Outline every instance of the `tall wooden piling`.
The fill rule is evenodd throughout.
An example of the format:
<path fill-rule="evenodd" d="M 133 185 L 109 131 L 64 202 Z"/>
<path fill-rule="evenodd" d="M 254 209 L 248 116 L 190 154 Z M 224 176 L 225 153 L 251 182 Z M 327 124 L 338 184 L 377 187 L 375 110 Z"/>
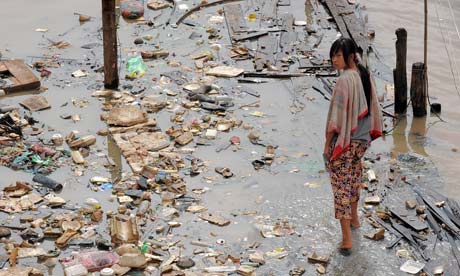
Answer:
<path fill-rule="evenodd" d="M 394 82 L 395 90 L 395 113 L 402 114 L 406 113 L 407 105 L 407 74 L 406 70 L 407 48 L 407 31 L 403 28 L 398 28 L 396 31 L 397 40 L 396 43 L 396 67 L 393 71 Z"/>
<path fill-rule="evenodd" d="M 104 84 L 105 88 L 114 89 L 118 88 L 119 82 L 118 70 L 117 35 L 116 21 L 115 10 L 116 4 L 115 0 L 102 0 L 102 23 L 103 29 L 104 71 Z"/>
<path fill-rule="evenodd" d="M 419 62 L 412 65 L 412 72 L 411 83 L 410 94 L 413 110 L 413 115 L 416 117 L 421 117 L 427 115 L 427 93 L 426 68 L 423 62 Z"/>

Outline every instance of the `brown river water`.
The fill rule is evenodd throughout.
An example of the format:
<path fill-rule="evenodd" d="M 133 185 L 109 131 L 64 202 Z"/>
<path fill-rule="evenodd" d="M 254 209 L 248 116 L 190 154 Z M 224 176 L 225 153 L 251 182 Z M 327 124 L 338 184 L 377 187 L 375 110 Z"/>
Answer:
<path fill-rule="evenodd" d="M 449 0 L 429 1 L 428 32 L 428 54 L 429 94 L 431 102 L 438 102 L 442 104 L 441 118 L 447 122 L 440 122 L 439 118 L 433 115 L 413 120 L 410 107 L 407 117 L 400 120 L 388 141 L 392 141 L 394 154 L 409 152 L 414 152 L 431 158 L 438 169 L 445 184 L 445 192 L 460 200 L 460 192 L 457 188 L 457 173 L 460 168 L 460 98 L 460 2 Z M 37 2 L 24 0 L 8 1 L 3 0 L 1 5 L 0 14 L 2 25 L 0 29 L 0 49 L 9 57 L 22 58 L 41 54 L 40 46 L 45 51 L 47 46 L 44 42 L 44 36 L 55 39 L 65 35 L 67 40 L 74 35 L 76 16 L 72 16 L 74 12 L 88 14 L 100 19 L 100 1 L 83 0 L 69 5 L 63 2 L 50 0 Z M 395 30 L 403 26 L 408 32 L 408 53 L 407 58 L 408 82 L 410 86 L 411 64 L 423 60 L 423 50 L 424 12 L 423 1 L 419 0 L 395 1 L 397 0 L 381 1 L 357 1 L 367 9 L 369 28 L 377 31 L 373 43 L 382 61 L 392 69 L 395 65 Z M 66 58 L 79 58 L 86 52 L 77 46 L 69 50 L 61 51 Z M 47 33 L 36 32 L 36 28 L 50 28 Z"/>
<path fill-rule="evenodd" d="M 460 169 L 460 111 L 459 107 L 460 101 L 460 2 L 449 0 L 428 1 L 428 56 L 429 94 L 431 102 L 439 102 L 442 106 L 441 118 L 447 122 L 440 122 L 438 118 L 433 115 L 413 120 L 410 107 L 407 117 L 398 124 L 392 137 L 394 146 L 392 150 L 396 153 L 412 151 L 422 155 L 428 156 L 433 160 L 445 183 L 443 192 L 456 198 L 460 198 L 460 191 L 458 187 L 458 173 Z M 424 48 L 424 1 L 418 0 L 397 1 L 393 0 L 385 1 L 370 0 L 360 2 L 367 7 L 369 27 L 377 32 L 373 43 L 383 58 L 383 62 L 394 69 L 395 63 L 395 29 L 403 27 L 408 31 L 407 52 L 408 85 L 410 85 L 411 65 L 416 62 L 423 62 Z"/>

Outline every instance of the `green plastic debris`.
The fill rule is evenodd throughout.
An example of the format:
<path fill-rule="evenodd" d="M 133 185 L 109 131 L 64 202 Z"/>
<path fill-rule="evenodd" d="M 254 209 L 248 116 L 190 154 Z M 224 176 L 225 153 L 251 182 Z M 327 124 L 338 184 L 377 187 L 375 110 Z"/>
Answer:
<path fill-rule="evenodd" d="M 139 55 L 135 55 L 137 56 L 130 57 L 127 62 L 127 76 L 132 79 L 138 78 L 142 77 L 145 73 L 146 71 L 146 67 L 141 56 Z"/>
<path fill-rule="evenodd" d="M 145 242 L 144 242 L 141 247 L 141 253 L 144 254 L 148 251 L 148 247 L 149 247 L 147 243 Z"/>
<path fill-rule="evenodd" d="M 23 153 L 23 154 L 19 156 L 14 159 L 13 164 L 20 164 L 29 159 L 29 155 L 33 154 L 31 153 L 33 152 L 27 152 Z"/>
<path fill-rule="evenodd" d="M 51 159 L 49 158 L 47 158 L 43 160 L 38 154 L 34 154 L 34 156 L 32 156 L 31 160 L 33 163 L 45 166 L 47 166 L 51 163 Z"/>

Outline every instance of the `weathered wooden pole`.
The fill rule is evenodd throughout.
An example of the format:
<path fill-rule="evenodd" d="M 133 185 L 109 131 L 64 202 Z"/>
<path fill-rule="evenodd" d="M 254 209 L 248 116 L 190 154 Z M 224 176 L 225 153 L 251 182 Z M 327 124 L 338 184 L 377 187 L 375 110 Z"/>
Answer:
<path fill-rule="evenodd" d="M 105 88 L 114 89 L 118 88 L 119 83 L 118 68 L 117 37 L 116 18 L 115 13 L 115 9 L 116 5 L 115 0 L 102 0 L 102 15 L 103 37 L 104 65 L 104 84 Z"/>
<path fill-rule="evenodd" d="M 428 5 L 427 0 L 425 0 L 424 3 L 424 62 L 426 68 L 427 66 L 427 50 L 428 32 Z"/>
<path fill-rule="evenodd" d="M 426 96 L 428 97 L 428 62 L 427 58 L 428 46 L 427 41 L 428 43 L 428 1 L 426 0 L 424 2 L 424 71 L 425 75 L 424 79 L 425 91 Z"/>
<path fill-rule="evenodd" d="M 412 64 L 412 74 L 411 83 L 410 94 L 413 110 L 413 115 L 416 117 L 421 117 L 427 115 L 427 100 L 426 69 L 424 63 L 420 62 Z"/>
<path fill-rule="evenodd" d="M 400 114 L 405 114 L 407 107 L 407 74 L 406 70 L 407 50 L 407 31 L 403 28 L 398 28 L 395 33 L 397 37 L 396 44 L 396 67 L 393 71 L 394 82 L 395 90 L 395 113 Z"/>

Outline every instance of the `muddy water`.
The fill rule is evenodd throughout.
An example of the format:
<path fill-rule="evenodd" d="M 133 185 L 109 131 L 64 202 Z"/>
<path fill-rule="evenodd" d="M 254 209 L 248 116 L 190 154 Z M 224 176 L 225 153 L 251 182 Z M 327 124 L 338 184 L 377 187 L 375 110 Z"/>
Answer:
<path fill-rule="evenodd" d="M 439 118 L 433 115 L 423 118 L 413 119 L 410 107 L 408 116 L 399 123 L 390 139 L 393 139 L 393 152 L 397 154 L 403 152 L 415 152 L 433 159 L 445 183 L 444 192 L 456 198 L 460 198 L 460 191 L 458 187 L 458 174 L 460 167 L 460 111 L 459 107 L 460 100 L 460 2 L 448 0 L 429 1 L 428 32 L 428 58 L 429 94 L 431 102 L 438 102 L 442 104 L 442 119 L 448 122 L 439 122 Z M 423 62 L 424 24 L 424 10 L 423 1 L 418 0 L 398 1 L 394 0 L 386 1 L 369 0 L 360 2 L 367 7 L 368 12 L 369 28 L 376 30 L 376 36 L 374 42 L 385 63 L 394 69 L 395 63 L 395 36 L 394 32 L 397 28 L 404 27 L 408 32 L 408 53 L 407 57 L 408 83 L 410 84 L 411 65 L 415 62 Z"/>

